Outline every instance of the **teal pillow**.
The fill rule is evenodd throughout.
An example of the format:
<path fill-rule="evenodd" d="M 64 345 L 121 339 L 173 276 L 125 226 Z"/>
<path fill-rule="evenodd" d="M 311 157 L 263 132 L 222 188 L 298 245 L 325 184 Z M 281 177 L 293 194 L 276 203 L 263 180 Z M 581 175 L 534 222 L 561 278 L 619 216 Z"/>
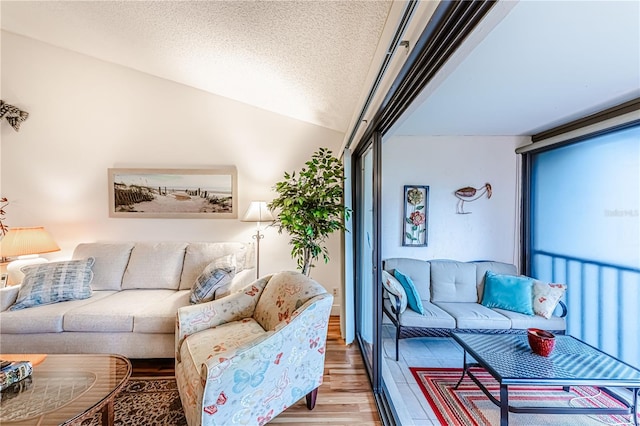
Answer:
<path fill-rule="evenodd" d="M 486 271 L 485 278 L 484 292 L 481 304 L 489 308 L 498 308 L 534 316 L 533 306 L 532 291 L 534 279 L 523 276 L 503 275 L 497 274 L 491 271 Z"/>
<path fill-rule="evenodd" d="M 394 277 L 400 282 L 406 293 L 407 297 L 407 303 L 410 308 L 415 311 L 423 315 L 424 313 L 424 309 L 421 301 L 420 296 L 417 291 L 414 284 L 409 276 L 405 275 L 396 269 L 394 272 Z"/>

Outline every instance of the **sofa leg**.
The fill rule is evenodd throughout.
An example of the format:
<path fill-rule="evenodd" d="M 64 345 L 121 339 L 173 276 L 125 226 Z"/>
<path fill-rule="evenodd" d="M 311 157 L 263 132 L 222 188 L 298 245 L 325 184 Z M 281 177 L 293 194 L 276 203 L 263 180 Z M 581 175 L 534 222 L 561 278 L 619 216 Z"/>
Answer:
<path fill-rule="evenodd" d="M 318 389 L 319 388 L 316 388 L 306 395 L 306 403 L 307 407 L 309 410 L 313 410 L 315 406 L 317 397 Z"/>
<path fill-rule="evenodd" d="M 396 362 L 399 361 L 399 345 L 400 333 L 400 329 L 401 328 L 397 327 L 396 334 L 395 348 L 396 352 L 396 356 L 395 360 Z"/>

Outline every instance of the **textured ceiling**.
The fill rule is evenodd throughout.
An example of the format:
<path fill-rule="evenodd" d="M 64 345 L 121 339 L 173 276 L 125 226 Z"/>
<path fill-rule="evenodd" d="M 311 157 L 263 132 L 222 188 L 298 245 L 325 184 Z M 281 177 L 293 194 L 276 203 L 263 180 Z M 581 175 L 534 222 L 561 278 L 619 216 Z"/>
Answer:
<path fill-rule="evenodd" d="M 358 105 L 369 69 L 391 6 L 391 1 L 351 1 L 97 1 L 77 2 L 55 1 L 2 1 L 0 5 L 2 29 L 177 82 L 321 126 L 345 132 Z"/>

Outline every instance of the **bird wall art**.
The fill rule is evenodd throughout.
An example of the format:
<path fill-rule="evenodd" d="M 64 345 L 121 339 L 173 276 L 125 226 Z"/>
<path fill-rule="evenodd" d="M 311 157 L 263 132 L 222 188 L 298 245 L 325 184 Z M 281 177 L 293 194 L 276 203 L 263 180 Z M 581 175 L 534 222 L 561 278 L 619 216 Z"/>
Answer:
<path fill-rule="evenodd" d="M 11 125 L 16 132 L 19 131 L 21 123 L 27 119 L 29 115 L 26 111 L 23 111 L 16 107 L 8 104 L 1 100 L 0 101 L 0 120 L 3 118 Z"/>
<path fill-rule="evenodd" d="M 471 202 L 477 200 L 482 197 L 486 194 L 488 200 L 492 195 L 492 188 L 490 183 L 485 183 L 482 187 L 478 188 L 470 187 L 471 186 L 460 188 L 454 192 L 455 197 L 458 198 L 456 209 L 456 214 L 467 214 L 472 212 L 464 212 L 464 202 Z"/>

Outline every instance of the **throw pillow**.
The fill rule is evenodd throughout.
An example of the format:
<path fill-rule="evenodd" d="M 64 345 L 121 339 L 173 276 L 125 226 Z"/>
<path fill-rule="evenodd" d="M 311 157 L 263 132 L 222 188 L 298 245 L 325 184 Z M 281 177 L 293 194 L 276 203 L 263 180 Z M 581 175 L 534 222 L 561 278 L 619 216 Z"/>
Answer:
<path fill-rule="evenodd" d="M 394 276 L 400 283 L 404 289 L 406 293 L 407 297 L 407 305 L 412 309 L 422 315 L 424 314 L 424 309 L 420 297 L 419 293 L 417 291 L 413 282 L 409 276 L 404 274 L 396 269 L 394 272 Z"/>
<path fill-rule="evenodd" d="M 534 316 L 532 296 L 533 279 L 525 276 L 501 275 L 487 270 L 485 277 L 485 282 L 483 298 L 481 304 L 490 308 L 498 308 L 521 313 Z"/>
<path fill-rule="evenodd" d="M 407 305 L 407 296 L 405 291 L 403 287 L 398 280 L 394 277 L 388 272 L 383 270 L 382 275 L 383 286 L 391 296 L 395 299 L 400 301 L 400 313 L 405 312 Z M 394 307 L 396 306 L 394 302 Z"/>
<path fill-rule="evenodd" d="M 190 301 L 193 304 L 207 302 L 215 299 L 216 293 L 223 290 L 230 285 L 232 280 L 235 275 L 236 269 L 235 255 L 232 254 L 216 259 L 205 267 L 203 271 L 197 278 L 191 290 Z"/>
<path fill-rule="evenodd" d="M 9 309 L 13 311 L 40 305 L 50 304 L 65 301 L 90 298 L 92 291 L 90 285 L 93 276 L 92 267 L 95 259 L 91 257 L 86 259 L 46 263 L 30 266 L 25 266 L 21 270 L 25 275 L 15 303 Z"/>
<path fill-rule="evenodd" d="M 533 286 L 533 310 L 535 314 L 543 317 L 549 319 L 556 308 L 561 298 L 564 296 L 567 286 L 563 284 L 549 284 L 536 280 L 535 279 Z"/>

